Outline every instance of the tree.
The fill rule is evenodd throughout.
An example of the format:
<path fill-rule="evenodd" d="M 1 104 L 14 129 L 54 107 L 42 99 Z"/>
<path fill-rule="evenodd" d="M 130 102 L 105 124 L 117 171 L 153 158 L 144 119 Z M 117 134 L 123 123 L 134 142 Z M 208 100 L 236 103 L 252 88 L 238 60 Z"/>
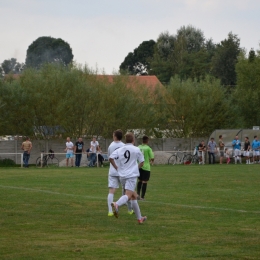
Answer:
<path fill-rule="evenodd" d="M 230 32 L 227 39 L 226 39 L 220 42 L 222 43 L 216 45 L 216 48 L 215 53 L 212 59 L 212 69 L 211 71 L 213 76 L 214 76 L 221 80 L 221 84 L 226 85 L 232 85 L 232 86 L 236 85 L 236 74 L 235 67 L 237 62 L 238 56 L 241 50 L 240 45 L 240 40 L 237 35 L 236 35 L 231 32 Z"/>
<path fill-rule="evenodd" d="M 47 63 L 59 63 L 63 65 L 68 65 L 73 59 L 72 49 L 71 48 L 69 44 L 63 40 L 59 38 L 58 39 L 50 37 L 40 37 L 32 43 L 28 48 L 27 51 L 26 62 L 26 66 L 30 67 L 39 68 L 42 64 Z"/>
<path fill-rule="evenodd" d="M 150 61 L 153 56 L 154 50 L 155 41 L 151 40 L 148 41 L 143 41 L 138 47 L 134 49 L 134 51 L 129 53 L 121 64 L 120 67 L 120 72 L 122 73 L 126 72 L 131 75 L 135 75 L 135 71 L 134 66 L 138 63 L 142 63 L 142 64 L 147 66 L 148 72 L 150 68 Z"/>
<path fill-rule="evenodd" d="M 16 74 L 20 74 L 24 68 L 24 63 L 20 63 L 14 58 L 9 59 L 11 60 L 4 60 L 1 65 L 1 68 L 0 73 L 1 75 L 1 70 L 3 75 L 6 75 L 10 73 Z"/>

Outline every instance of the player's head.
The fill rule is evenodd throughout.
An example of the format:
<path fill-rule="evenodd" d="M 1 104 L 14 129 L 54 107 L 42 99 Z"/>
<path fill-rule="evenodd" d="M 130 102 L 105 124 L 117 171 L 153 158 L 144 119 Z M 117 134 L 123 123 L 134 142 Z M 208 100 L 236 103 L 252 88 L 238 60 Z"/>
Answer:
<path fill-rule="evenodd" d="M 146 136 L 143 136 L 142 140 L 144 144 L 147 144 L 149 141 L 149 137 L 145 135 Z"/>
<path fill-rule="evenodd" d="M 113 137 L 114 141 L 121 141 L 123 136 L 123 133 L 121 129 L 118 129 L 113 132 Z"/>
<path fill-rule="evenodd" d="M 70 142 L 70 137 L 67 137 L 66 141 L 67 139 L 67 142 Z"/>
<path fill-rule="evenodd" d="M 238 136 L 235 136 L 235 139 L 238 140 Z"/>
<path fill-rule="evenodd" d="M 26 141 L 30 140 L 30 139 L 27 135 L 25 138 Z"/>
<path fill-rule="evenodd" d="M 222 135 L 219 135 L 219 139 L 223 138 L 222 137 Z"/>
<path fill-rule="evenodd" d="M 135 139 L 134 135 L 132 134 L 134 133 L 129 133 L 131 132 L 127 133 L 126 132 L 125 138 L 125 142 L 128 143 L 134 143 Z"/>
<path fill-rule="evenodd" d="M 255 134 L 254 139 L 257 139 L 257 136 Z"/>
<path fill-rule="evenodd" d="M 245 137 L 245 141 L 248 141 L 249 138 L 247 137 Z"/>

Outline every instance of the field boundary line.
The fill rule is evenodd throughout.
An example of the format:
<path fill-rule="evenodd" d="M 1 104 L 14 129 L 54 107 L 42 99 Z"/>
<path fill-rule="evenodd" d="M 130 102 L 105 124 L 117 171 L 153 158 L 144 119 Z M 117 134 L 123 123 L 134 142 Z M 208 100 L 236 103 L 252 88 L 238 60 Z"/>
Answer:
<path fill-rule="evenodd" d="M 141 203 L 145 203 L 156 204 L 171 206 L 178 207 L 187 208 L 200 209 L 211 210 L 224 211 L 228 211 L 242 213 L 247 213 L 260 214 L 260 211 L 252 211 L 235 209 L 227 208 L 210 207 L 194 205 L 189 205 L 170 203 L 145 200 L 144 202 L 142 201 Z M 25 187 L 9 186 L 0 185 L 0 188 L 9 189 L 25 190 L 26 191 L 39 192 L 49 194 L 60 195 L 74 197 L 79 197 L 91 199 L 101 200 L 105 200 L 107 198 L 105 197 L 101 197 L 82 195 L 72 194 L 56 192 L 54 191 L 45 190 L 30 188 Z"/>

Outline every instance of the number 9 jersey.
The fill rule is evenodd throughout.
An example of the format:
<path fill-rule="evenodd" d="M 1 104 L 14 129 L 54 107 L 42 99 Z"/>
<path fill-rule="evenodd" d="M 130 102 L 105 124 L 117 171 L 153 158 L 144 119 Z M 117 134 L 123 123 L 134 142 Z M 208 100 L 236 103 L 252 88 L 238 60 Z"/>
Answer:
<path fill-rule="evenodd" d="M 111 154 L 109 158 L 116 160 L 116 165 L 118 166 L 118 170 L 117 170 L 120 177 L 121 178 L 128 178 L 137 177 L 139 176 L 139 172 L 138 163 L 140 163 L 144 162 L 144 157 L 140 149 L 132 144 L 131 143 L 127 143 L 122 147 L 116 150 Z"/>

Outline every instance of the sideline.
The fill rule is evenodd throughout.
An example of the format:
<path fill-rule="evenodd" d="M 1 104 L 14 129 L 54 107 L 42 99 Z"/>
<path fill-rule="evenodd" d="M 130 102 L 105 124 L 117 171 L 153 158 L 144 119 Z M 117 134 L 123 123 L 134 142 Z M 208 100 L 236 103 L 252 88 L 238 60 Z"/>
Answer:
<path fill-rule="evenodd" d="M 208 207 L 204 206 L 188 205 L 178 204 L 153 201 L 145 200 L 144 202 L 142 201 L 139 203 L 149 203 L 154 204 L 171 206 L 175 207 L 179 207 L 197 209 L 213 210 L 222 211 L 228 211 L 241 213 L 245 213 L 260 214 L 260 211 L 251 211 L 235 209 L 228 208 Z M 61 195 L 65 196 L 74 197 L 78 197 L 91 199 L 100 200 L 104 200 L 107 198 L 105 197 L 96 197 L 92 196 L 80 195 L 64 193 L 57 192 L 46 190 L 36 189 L 23 187 L 9 186 L 0 185 L 0 188 L 7 189 L 25 190 L 26 191 L 39 192 L 49 194 Z"/>

